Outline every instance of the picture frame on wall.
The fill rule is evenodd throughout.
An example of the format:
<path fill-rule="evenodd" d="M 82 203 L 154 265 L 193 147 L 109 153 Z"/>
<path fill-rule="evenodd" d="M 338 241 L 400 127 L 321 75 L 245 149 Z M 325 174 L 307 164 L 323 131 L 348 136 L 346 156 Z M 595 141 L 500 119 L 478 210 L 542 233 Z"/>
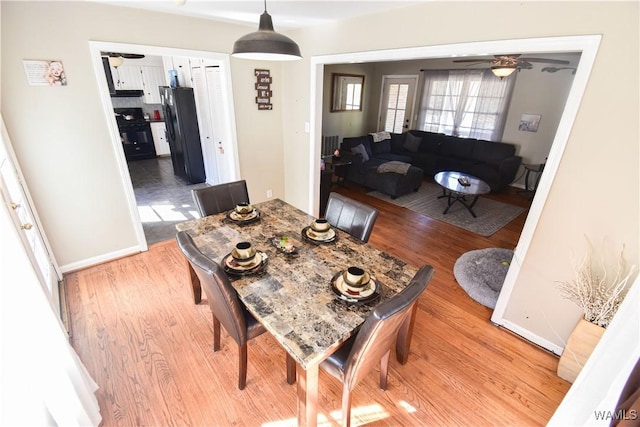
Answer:
<path fill-rule="evenodd" d="M 529 114 L 523 114 L 519 123 L 518 130 L 522 131 L 533 132 L 537 132 L 541 118 L 541 115 Z"/>
<path fill-rule="evenodd" d="M 66 86 L 67 84 L 66 73 L 61 60 L 23 60 L 23 64 L 28 84 L 34 86 Z"/>

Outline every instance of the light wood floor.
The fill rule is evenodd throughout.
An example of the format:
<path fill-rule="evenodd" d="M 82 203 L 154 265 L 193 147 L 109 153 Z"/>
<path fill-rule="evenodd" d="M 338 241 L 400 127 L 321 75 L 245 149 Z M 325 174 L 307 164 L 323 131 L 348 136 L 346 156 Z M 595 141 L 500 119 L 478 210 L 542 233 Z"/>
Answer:
<path fill-rule="evenodd" d="M 100 388 L 97 392 L 104 426 L 159 426 L 180 425 L 203 426 L 266 426 L 295 425 L 297 387 L 286 385 L 284 352 L 270 335 L 264 334 L 249 343 L 248 385 L 242 392 L 237 389 L 237 346 L 223 331 L 222 350 L 213 354 L 211 317 L 206 301 L 197 306 L 193 304 L 182 256 L 173 241 L 155 244 L 146 252 L 69 274 L 67 280 L 73 345 Z M 379 390 L 375 372 L 359 384 L 354 392 L 352 424 L 407 426 L 426 425 L 545 425 L 568 389 L 569 384 L 556 376 L 557 357 L 490 323 L 491 310 L 471 300 L 456 283 L 452 271 L 456 259 L 468 250 L 490 247 L 515 248 L 526 213 L 488 239 L 367 196 L 355 187 L 337 190 L 375 206 L 381 211 L 369 243 L 416 265 L 431 264 L 437 272 L 421 299 L 409 362 L 403 366 L 392 360 L 387 391 Z M 339 425 L 341 385 L 321 371 L 319 402 L 319 425 Z M 514 190 L 498 196 L 501 200 L 528 207 L 528 199 Z"/>

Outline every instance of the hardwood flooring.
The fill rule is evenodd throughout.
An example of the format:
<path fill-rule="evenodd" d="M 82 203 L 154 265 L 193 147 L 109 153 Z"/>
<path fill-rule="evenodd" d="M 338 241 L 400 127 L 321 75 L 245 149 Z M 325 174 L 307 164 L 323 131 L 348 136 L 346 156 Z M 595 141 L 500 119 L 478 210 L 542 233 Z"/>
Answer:
<path fill-rule="evenodd" d="M 249 364 L 246 390 L 237 390 L 237 346 L 223 331 L 221 351 L 214 354 L 210 311 L 205 301 L 194 306 L 182 256 L 173 240 L 153 245 L 149 251 L 66 275 L 71 322 L 72 344 L 100 388 L 97 393 L 104 426 L 278 426 L 295 425 L 297 388 L 286 384 L 285 353 L 268 333 L 249 342 Z M 515 248 L 527 212 L 490 237 L 482 237 L 368 196 L 353 186 L 333 189 L 379 208 L 380 213 L 369 243 L 416 265 L 431 264 L 437 272 L 419 303 L 410 359 L 404 367 L 391 358 L 387 391 L 379 390 L 377 374 L 373 373 L 357 386 L 353 395 L 352 424 L 407 426 L 426 425 L 545 425 L 570 386 L 555 374 L 558 357 L 490 323 L 491 310 L 471 300 L 455 281 L 452 271 L 456 259 L 468 250 L 490 247 Z M 341 385 L 321 371 L 319 397 L 319 426 L 340 424 Z M 527 198 L 512 189 L 493 198 L 527 207 Z"/>

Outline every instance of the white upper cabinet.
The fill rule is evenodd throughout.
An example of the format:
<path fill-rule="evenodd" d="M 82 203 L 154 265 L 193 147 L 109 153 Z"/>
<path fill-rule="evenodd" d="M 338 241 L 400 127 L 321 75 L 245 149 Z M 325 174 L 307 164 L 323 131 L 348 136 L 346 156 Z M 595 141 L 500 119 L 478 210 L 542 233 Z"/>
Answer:
<path fill-rule="evenodd" d="M 167 86 L 163 68 L 158 66 L 149 66 L 143 65 L 141 68 L 141 72 L 144 88 L 143 102 L 147 104 L 160 104 L 161 102 L 159 90 L 159 86 Z"/>
<path fill-rule="evenodd" d="M 143 83 L 141 71 L 141 67 L 137 65 L 122 65 L 118 67 L 111 67 L 114 85 L 117 90 L 143 90 Z"/>

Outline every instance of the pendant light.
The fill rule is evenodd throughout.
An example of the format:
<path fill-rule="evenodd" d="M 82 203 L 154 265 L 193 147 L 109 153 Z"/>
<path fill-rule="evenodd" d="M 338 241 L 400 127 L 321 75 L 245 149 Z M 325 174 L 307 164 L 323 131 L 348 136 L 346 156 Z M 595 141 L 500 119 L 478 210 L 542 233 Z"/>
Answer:
<path fill-rule="evenodd" d="M 234 44 L 232 56 L 240 58 L 258 60 L 284 61 L 301 59 L 300 49 L 296 43 L 291 39 L 281 34 L 276 33 L 273 27 L 272 18 L 267 12 L 265 0 L 265 9 L 260 18 L 259 28 L 257 32 L 250 33 L 238 39 Z"/>

